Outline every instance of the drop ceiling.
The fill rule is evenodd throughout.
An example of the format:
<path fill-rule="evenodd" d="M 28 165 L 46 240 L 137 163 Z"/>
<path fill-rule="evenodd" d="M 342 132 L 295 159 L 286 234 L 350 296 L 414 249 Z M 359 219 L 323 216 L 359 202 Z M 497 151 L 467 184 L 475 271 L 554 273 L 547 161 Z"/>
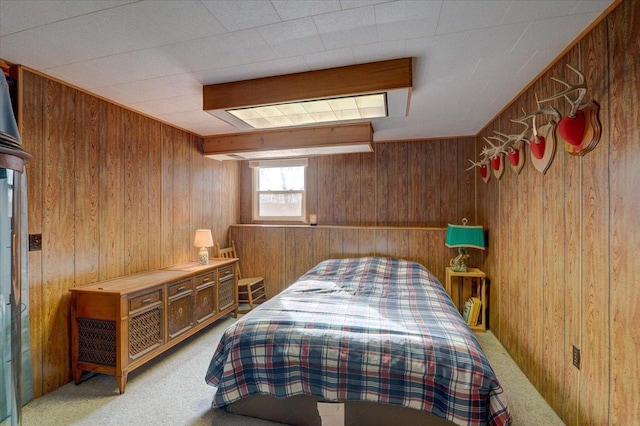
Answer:
<path fill-rule="evenodd" d="M 21 64 L 122 105 L 201 136 L 237 133 L 240 129 L 202 110 L 202 86 L 207 85 L 315 70 L 412 56 L 414 64 L 410 110 L 408 116 L 371 119 L 375 141 L 434 138 L 476 134 L 507 104 L 596 19 L 613 0 L 420 1 L 317 0 L 155 1 L 48 1 L 0 0 L 0 59 Z"/>

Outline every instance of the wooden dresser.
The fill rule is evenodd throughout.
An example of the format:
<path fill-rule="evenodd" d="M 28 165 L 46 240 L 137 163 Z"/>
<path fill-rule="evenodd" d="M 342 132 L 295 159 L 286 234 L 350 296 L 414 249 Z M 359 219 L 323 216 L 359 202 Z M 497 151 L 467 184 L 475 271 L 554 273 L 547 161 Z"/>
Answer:
<path fill-rule="evenodd" d="M 120 393 L 124 393 L 128 373 L 225 315 L 230 313 L 237 314 L 237 289 L 236 264 L 238 259 L 212 259 L 208 265 L 188 263 L 100 282 L 71 289 L 72 295 L 71 311 L 72 317 L 72 369 L 75 383 L 79 384 L 84 371 L 89 371 L 115 375 L 117 379 Z"/>

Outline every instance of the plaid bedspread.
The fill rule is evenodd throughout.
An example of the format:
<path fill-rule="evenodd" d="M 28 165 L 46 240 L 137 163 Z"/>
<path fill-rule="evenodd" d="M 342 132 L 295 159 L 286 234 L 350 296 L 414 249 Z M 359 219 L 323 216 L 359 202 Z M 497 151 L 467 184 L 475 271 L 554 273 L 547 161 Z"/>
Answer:
<path fill-rule="evenodd" d="M 370 257 L 353 259 L 328 260 L 320 263 L 283 292 L 247 314 L 226 330 L 213 356 L 205 378 L 206 382 L 217 388 L 213 403 L 217 408 L 254 394 L 270 394 L 280 398 L 303 394 L 314 395 L 331 401 L 358 400 L 403 406 L 426 411 L 461 425 L 510 424 L 511 415 L 506 405 L 502 389 L 475 337 L 466 325 L 438 280 L 420 264 L 397 259 Z"/>

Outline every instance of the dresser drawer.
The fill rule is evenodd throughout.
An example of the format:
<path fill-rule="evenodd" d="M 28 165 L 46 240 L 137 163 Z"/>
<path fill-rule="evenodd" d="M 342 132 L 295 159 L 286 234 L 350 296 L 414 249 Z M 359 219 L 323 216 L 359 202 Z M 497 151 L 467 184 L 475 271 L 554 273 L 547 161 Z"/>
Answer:
<path fill-rule="evenodd" d="M 177 283 L 171 284 L 168 287 L 168 297 L 171 298 L 176 295 L 185 292 L 190 291 L 192 288 L 192 281 L 190 280 L 186 280 Z"/>
<path fill-rule="evenodd" d="M 234 269 L 235 271 L 234 265 L 231 265 L 219 268 L 219 280 L 223 280 L 234 275 Z"/>
<path fill-rule="evenodd" d="M 148 306 L 158 303 L 162 300 L 162 289 L 159 288 L 151 292 L 129 298 L 129 311 L 135 311 Z"/>
<path fill-rule="evenodd" d="M 209 272 L 209 273 L 197 276 L 196 276 L 194 280 L 196 289 L 198 289 L 205 285 L 214 283 L 215 281 L 215 276 L 214 272 Z"/>

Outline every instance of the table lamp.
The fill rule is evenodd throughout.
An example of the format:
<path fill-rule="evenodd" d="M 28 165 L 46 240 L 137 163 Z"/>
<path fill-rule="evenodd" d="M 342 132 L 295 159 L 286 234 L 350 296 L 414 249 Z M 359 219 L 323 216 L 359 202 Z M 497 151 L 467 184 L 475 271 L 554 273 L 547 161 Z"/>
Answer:
<path fill-rule="evenodd" d="M 199 263 L 202 265 L 207 265 L 209 262 L 209 255 L 207 247 L 213 247 L 213 242 L 211 230 L 207 229 L 197 229 L 195 233 L 194 246 L 200 247 L 199 256 Z"/>
<path fill-rule="evenodd" d="M 469 256 L 467 248 L 475 248 L 483 250 L 485 249 L 484 231 L 482 226 L 475 226 L 467 225 L 468 221 L 465 217 L 460 225 L 448 224 L 445 246 L 452 248 L 458 248 L 459 255 L 455 258 L 450 260 L 450 265 L 453 272 L 467 272 L 467 267 L 464 262 Z"/>

